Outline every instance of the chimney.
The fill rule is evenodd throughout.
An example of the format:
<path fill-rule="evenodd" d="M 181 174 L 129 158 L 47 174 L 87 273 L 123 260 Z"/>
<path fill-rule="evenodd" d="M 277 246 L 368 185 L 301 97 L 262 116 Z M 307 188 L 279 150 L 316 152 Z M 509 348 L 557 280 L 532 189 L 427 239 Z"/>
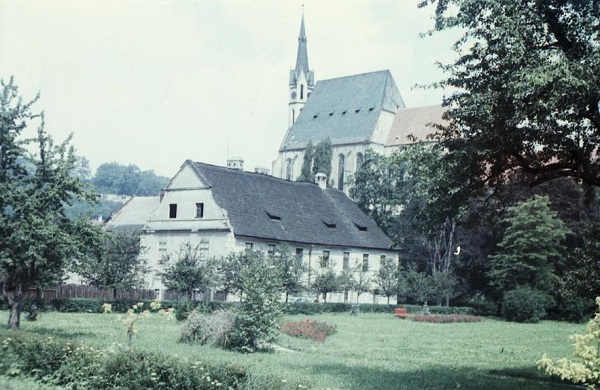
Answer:
<path fill-rule="evenodd" d="M 326 189 L 327 179 L 327 175 L 326 175 L 323 173 L 317 173 L 315 176 L 315 183 L 318 184 L 321 189 Z"/>
<path fill-rule="evenodd" d="M 244 160 L 240 157 L 231 157 L 233 158 L 227 160 L 227 168 L 229 169 L 243 171 L 244 169 Z"/>

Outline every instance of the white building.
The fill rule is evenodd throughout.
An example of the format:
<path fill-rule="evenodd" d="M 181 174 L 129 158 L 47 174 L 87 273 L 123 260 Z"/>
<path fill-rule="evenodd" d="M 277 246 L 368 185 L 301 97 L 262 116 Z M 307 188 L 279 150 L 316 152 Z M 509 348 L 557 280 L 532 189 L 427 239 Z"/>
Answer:
<path fill-rule="evenodd" d="M 145 256 L 153 270 L 148 279 L 148 288 L 160 290 L 165 289 L 156 273 L 160 268 L 159 261 L 164 255 L 175 254 L 185 242 L 200 246 L 202 256 L 208 259 L 250 249 L 264 251 L 273 250 L 278 244 L 286 244 L 297 254 L 301 254 L 305 265 L 310 266 L 312 279 L 320 270 L 325 257 L 338 272 L 358 264 L 368 269 L 367 275 L 373 280 L 383 258 L 397 260 L 397 252 L 391 248 L 392 242 L 342 191 L 325 187 L 324 181 L 319 184 L 288 181 L 266 175 L 195 162 L 187 160 L 171 180 L 160 197 L 133 198 L 107 223 L 108 231 L 141 230 L 143 244 L 146 249 Z M 351 291 L 348 297 L 338 293 L 328 297 L 328 301 L 356 301 L 356 296 Z M 375 302 L 380 298 L 366 293 L 360 296 L 362 302 Z"/>

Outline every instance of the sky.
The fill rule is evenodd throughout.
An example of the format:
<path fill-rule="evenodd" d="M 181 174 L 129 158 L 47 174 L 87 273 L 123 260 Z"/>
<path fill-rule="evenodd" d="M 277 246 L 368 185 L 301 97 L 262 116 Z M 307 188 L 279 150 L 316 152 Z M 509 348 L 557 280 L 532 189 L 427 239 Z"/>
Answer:
<path fill-rule="evenodd" d="M 390 70 L 407 107 L 440 104 L 445 91 L 413 87 L 438 81 L 443 77 L 435 62 L 449 63 L 455 56 L 451 48 L 457 34 L 439 33 L 421 38 L 421 34 L 431 29 L 433 8 L 417 9 L 418 0 L 51 0 L 0 0 L 0 78 L 6 80 L 13 75 L 25 101 L 39 93 L 41 97 L 34 108 L 45 113 L 46 129 L 58 143 L 71 135 L 78 155 L 86 157 L 94 170 L 102 163 L 134 164 L 144 170 L 171 177 L 187 159 L 224 166 L 229 157 L 243 157 L 246 171 L 262 166 L 270 169 L 287 129 L 288 115 L 289 70 L 294 66 L 301 18 L 304 11 L 309 63 L 317 81 L 332 78 L 386 69 Z"/>

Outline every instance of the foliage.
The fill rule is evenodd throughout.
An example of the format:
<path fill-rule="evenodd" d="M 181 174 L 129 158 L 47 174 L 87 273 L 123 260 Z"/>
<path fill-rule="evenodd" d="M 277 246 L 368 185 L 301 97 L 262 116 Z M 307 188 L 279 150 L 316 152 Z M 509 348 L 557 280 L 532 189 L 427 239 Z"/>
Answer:
<path fill-rule="evenodd" d="M 280 332 L 293 337 L 309 339 L 315 341 L 324 342 L 326 338 L 336 333 L 337 329 L 334 325 L 330 325 L 325 322 L 316 321 L 311 319 L 307 319 L 302 321 L 296 321 L 284 323 L 280 328 Z"/>
<path fill-rule="evenodd" d="M 454 46 L 459 56 L 454 63 L 441 67 L 449 76 L 437 86 L 456 91 L 445 99 L 450 124 L 443 129 L 442 138 L 450 150 L 468 153 L 475 162 L 465 174 L 472 178 L 493 185 L 504 181 L 515 172 L 524 172 L 534 184 L 560 177 L 573 177 L 596 186 L 600 184 L 596 152 L 597 145 L 596 135 L 600 130 L 600 98 L 597 87 L 600 83 L 600 49 L 597 22 L 600 17 L 600 7 L 596 1 L 561 0 L 530 2 L 503 0 L 476 2 L 465 0 L 425 0 L 421 3 L 438 3 L 436 10 L 436 30 L 443 30 L 458 27 L 464 33 Z"/>
<path fill-rule="evenodd" d="M 242 280 L 243 270 L 249 266 L 252 262 L 257 253 L 253 251 L 244 251 L 246 252 L 230 253 L 226 256 L 220 259 L 217 263 L 217 271 L 220 277 L 220 287 L 226 294 L 239 292 L 243 295 L 243 282 Z"/>
<path fill-rule="evenodd" d="M 183 326 L 181 332 L 180 341 L 186 343 L 191 343 L 206 344 L 226 348 L 229 346 L 229 339 L 230 335 L 234 329 L 235 323 L 235 317 L 232 311 L 218 310 L 209 314 L 192 311 Z"/>
<path fill-rule="evenodd" d="M 564 358 L 553 361 L 545 355 L 537 362 L 538 368 L 551 375 L 560 376 L 561 379 L 570 381 L 577 384 L 585 384 L 590 389 L 596 389 L 600 384 L 600 350 L 597 348 L 600 343 L 600 310 L 588 323 L 586 328 L 587 334 L 575 334 L 569 337 L 572 344 L 575 361 Z M 600 309 L 600 297 L 596 297 L 596 303 Z"/>
<path fill-rule="evenodd" d="M 135 165 L 130 164 L 126 166 L 113 162 L 101 164 L 97 169 L 92 181 L 98 192 L 109 194 L 124 195 L 131 196 L 135 195 L 140 196 L 147 196 L 156 195 L 161 189 L 165 187 L 169 180 L 167 177 L 158 176 L 152 171 L 143 171 Z"/>
<path fill-rule="evenodd" d="M 169 308 L 166 310 L 162 309 L 160 301 L 156 300 L 150 303 L 150 309 L 144 309 L 144 302 L 139 302 L 131 306 L 127 311 L 125 316 L 119 317 L 119 321 L 126 327 L 127 345 L 131 349 L 134 335 L 138 334 L 138 322 L 151 316 L 153 311 L 168 319 L 172 319 L 173 308 Z M 102 305 L 102 309 L 104 313 L 112 313 L 112 305 L 107 303 Z"/>
<path fill-rule="evenodd" d="M 433 296 L 434 288 L 432 277 L 423 272 L 417 271 L 414 267 L 410 267 L 406 272 L 407 290 L 406 295 L 417 303 L 425 303 Z"/>
<path fill-rule="evenodd" d="M 336 292 L 340 290 L 340 280 L 336 273 L 333 269 L 330 263 L 327 267 L 321 268 L 315 279 L 313 283 L 312 288 L 317 294 L 322 294 L 323 302 L 327 302 L 327 294 L 332 292 Z"/>
<path fill-rule="evenodd" d="M 189 361 L 153 352 L 127 349 L 105 350 L 94 348 L 77 342 L 63 341 L 50 337 L 41 337 L 16 335 L 9 337 L 3 337 L 1 346 L 3 353 L 0 359 L 0 368 L 4 371 L 8 366 L 14 374 L 29 374 L 44 382 L 67 388 L 120 389 L 136 390 L 149 389 L 182 389 L 214 390 L 223 388 L 230 389 L 247 389 L 274 388 L 281 389 L 287 386 L 270 387 L 268 382 L 262 382 L 250 376 L 245 369 L 237 365 L 225 364 L 213 364 L 203 361 Z"/>
<path fill-rule="evenodd" d="M 485 319 L 483 317 L 466 315 L 450 314 L 452 315 L 416 315 L 412 317 L 412 320 L 418 322 L 441 323 L 464 323 L 481 322 Z"/>
<path fill-rule="evenodd" d="M 600 295 L 600 283 L 597 282 L 600 280 L 600 264 L 597 262 L 600 257 L 600 225 L 595 225 L 590 227 L 588 232 L 584 237 L 581 247 L 577 247 L 570 251 L 566 255 L 568 268 L 561 280 L 561 291 L 566 295 L 572 297 L 584 297 L 590 299 Z"/>
<path fill-rule="evenodd" d="M 312 172 L 312 167 L 314 156 L 315 151 L 312 142 L 313 141 L 309 141 L 305 149 L 303 159 L 303 163 L 301 169 L 301 174 L 298 179 L 298 181 L 307 182 L 314 182 L 314 175 Z"/>
<path fill-rule="evenodd" d="M 74 198 L 93 201 L 96 197 L 85 184 L 73 173 L 76 163 L 74 149 L 69 144 L 70 138 L 57 146 L 45 131 L 43 114 L 32 114 L 32 106 L 38 98 L 24 105 L 18 94 L 18 89 L 11 78 L 7 83 L 1 81 L 0 102 L 0 235 L 0 277 L 3 284 L 2 295 L 10 306 L 11 314 L 9 325 L 12 329 L 18 329 L 20 325 L 21 300 L 25 291 L 30 288 L 41 288 L 49 284 L 58 282 L 64 274 L 66 262 L 73 257 L 83 258 L 100 245 L 101 229 L 84 219 L 69 220 L 65 214 L 63 206 L 70 203 Z M 37 120 L 39 124 L 36 139 L 22 139 L 24 131 Z M 37 146 L 37 154 L 30 154 L 28 150 Z"/>
<path fill-rule="evenodd" d="M 371 280 L 369 274 L 369 269 L 364 267 L 366 266 L 358 261 L 355 265 L 353 272 L 353 278 L 352 289 L 357 295 L 357 302 L 358 302 L 360 295 L 371 290 Z"/>
<path fill-rule="evenodd" d="M 331 174 L 332 148 L 331 142 L 329 138 L 321 140 L 314 148 L 311 140 L 307 145 L 304 153 L 303 164 L 301 170 L 301 174 L 297 181 L 301 181 L 315 183 L 315 175 L 318 173 L 324 173 L 329 178 Z"/>
<path fill-rule="evenodd" d="M 138 233 L 117 233 L 104 236 L 104 247 L 102 251 L 92 256 L 76 259 L 72 267 L 73 271 L 80 275 L 88 284 L 102 288 L 113 288 L 113 298 L 116 298 L 116 294 L 117 290 L 128 290 L 142 287 L 145 282 L 145 277 L 149 269 L 147 262 L 143 256 L 145 249 L 141 246 L 140 237 Z"/>
<path fill-rule="evenodd" d="M 234 329 L 230 336 L 229 345 L 231 349 L 243 352 L 253 352 L 270 350 L 278 335 L 277 331 L 281 315 L 281 282 L 279 270 L 274 267 L 267 255 L 256 252 L 253 257 L 253 261 L 246 267 L 242 269 L 241 278 L 242 283 L 241 288 L 244 293 L 240 305 L 235 307 L 235 324 Z"/>
<path fill-rule="evenodd" d="M 388 305 L 390 297 L 397 295 L 399 291 L 399 285 L 401 276 L 398 264 L 392 258 L 386 258 L 384 262 L 380 266 L 375 276 L 374 281 L 379 288 L 381 295 L 387 298 Z"/>
<path fill-rule="evenodd" d="M 188 299 L 193 299 L 193 295 L 195 290 L 203 292 L 216 285 L 216 266 L 214 262 L 201 257 L 202 253 L 199 248 L 199 244 L 195 246 L 188 242 L 182 245 L 177 255 L 177 259 L 172 259 L 170 253 L 158 261 L 165 268 L 160 274 L 161 280 L 167 289 L 188 294 Z"/>
<path fill-rule="evenodd" d="M 445 272 L 437 272 L 432 275 L 431 281 L 433 285 L 432 288 L 433 292 L 432 294 L 435 298 L 439 306 L 443 303 L 447 306 L 451 305 L 450 304 L 450 299 L 456 297 L 459 293 L 458 288 L 459 284 L 459 280 L 455 274 L 450 271 Z"/>
<path fill-rule="evenodd" d="M 545 196 L 536 196 L 508 209 L 509 215 L 504 221 L 508 224 L 502 240 L 498 245 L 500 249 L 498 253 L 489 257 L 492 268 L 489 274 L 492 282 L 502 291 L 512 290 L 519 286 L 528 286 L 546 291 L 551 289 L 554 276 L 554 266 L 553 262 L 560 254 L 560 240 L 564 239 L 568 231 L 564 224 L 549 207 L 549 198 Z"/>
<path fill-rule="evenodd" d="M 546 309 L 553 304 L 552 298 L 544 292 L 527 287 L 520 287 L 516 289 L 506 292 L 502 302 L 502 315 L 507 321 L 519 322 L 536 323 L 546 315 Z"/>
<path fill-rule="evenodd" d="M 304 287 L 302 283 L 302 278 L 307 268 L 303 264 L 301 255 L 295 255 L 291 253 L 291 249 L 285 245 L 280 245 L 275 250 L 273 254 L 272 262 L 275 268 L 279 270 L 282 284 L 282 289 L 285 295 L 285 302 L 287 303 L 289 294 L 295 295 L 303 291 Z"/>

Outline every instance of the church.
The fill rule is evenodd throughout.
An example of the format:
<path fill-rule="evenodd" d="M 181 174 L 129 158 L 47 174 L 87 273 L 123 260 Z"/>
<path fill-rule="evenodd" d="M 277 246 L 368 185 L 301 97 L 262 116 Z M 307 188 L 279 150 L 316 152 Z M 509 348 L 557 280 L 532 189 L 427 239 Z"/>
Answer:
<path fill-rule="evenodd" d="M 348 194 L 348 184 L 351 177 L 361 165 L 366 151 L 370 150 L 387 155 L 404 146 L 417 142 L 427 141 L 427 136 L 432 130 L 428 123 L 441 123 L 443 110 L 440 105 L 412 108 L 407 108 L 389 70 L 384 70 L 323 80 L 315 82 L 315 73 L 309 68 L 307 41 L 303 14 L 301 22 L 295 69 L 290 70 L 289 82 L 288 127 L 278 152 L 278 156 L 272 166 L 272 176 L 292 181 L 297 180 L 300 175 L 304 157 L 304 152 L 309 142 L 315 145 L 327 137 L 331 141 L 332 149 L 331 177 L 327 181 L 334 187 Z"/>

